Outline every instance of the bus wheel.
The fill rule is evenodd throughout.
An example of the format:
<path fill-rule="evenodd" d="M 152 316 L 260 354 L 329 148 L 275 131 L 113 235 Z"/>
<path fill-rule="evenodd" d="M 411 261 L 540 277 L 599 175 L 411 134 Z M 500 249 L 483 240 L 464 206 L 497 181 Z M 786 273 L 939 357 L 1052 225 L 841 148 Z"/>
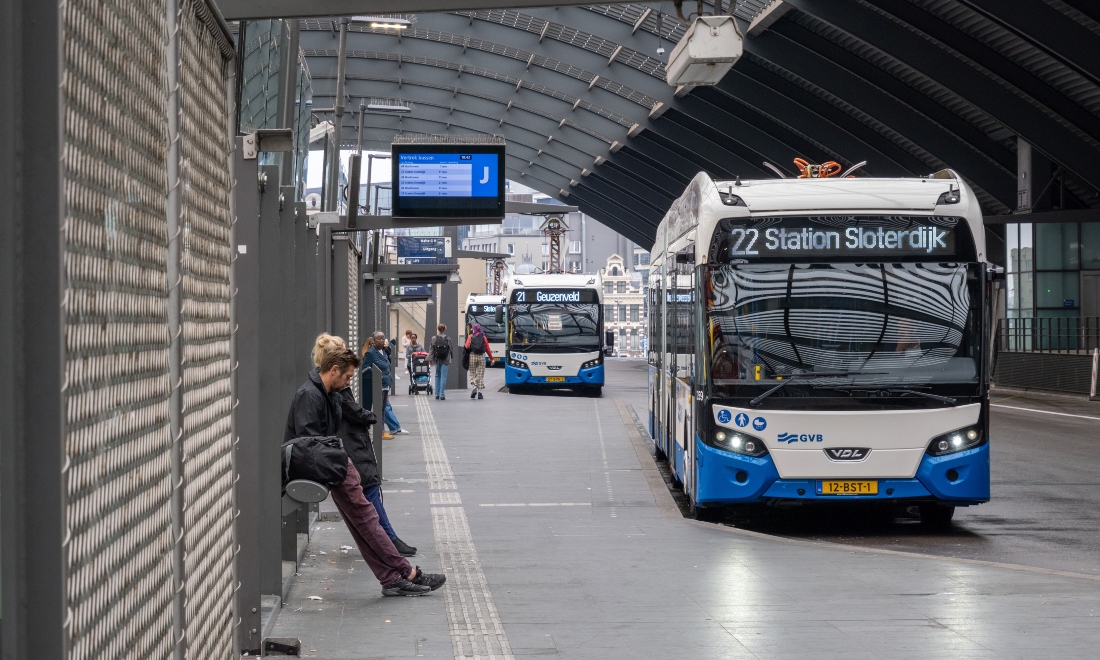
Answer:
<path fill-rule="evenodd" d="M 721 517 L 721 509 L 713 507 L 700 507 L 691 499 L 689 507 L 689 515 L 692 519 L 705 522 L 717 522 Z"/>
<path fill-rule="evenodd" d="M 660 461 L 666 461 L 668 457 L 664 451 L 655 443 L 654 446 L 654 456 L 655 460 Z"/>
<path fill-rule="evenodd" d="M 951 522 L 955 511 L 955 506 L 946 506 L 933 503 L 919 505 L 920 518 L 920 522 L 922 526 L 928 529 L 945 529 L 951 526 Z"/>
<path fill-rule="evenodd" d="M 602 386 L 597 385 L 588 387 L 587 391 L 590 397 L 597 398 L 602 397 Z"/>

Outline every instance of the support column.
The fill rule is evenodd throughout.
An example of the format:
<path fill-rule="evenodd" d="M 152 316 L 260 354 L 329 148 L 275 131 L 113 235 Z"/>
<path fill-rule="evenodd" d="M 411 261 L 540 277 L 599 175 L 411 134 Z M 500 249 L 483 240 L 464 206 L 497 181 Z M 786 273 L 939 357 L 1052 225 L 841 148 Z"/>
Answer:
<path fill-rule="evenodd" d="M 237 218 L 234 227 L 237 256 L 234 266 L 235 285 L 234 310 L 237 323 L 236 357 L 237 409 L 235 413 L 237 469 L 236 497 L 238 511 L 249 513 L 237 516 L 236 523 L 239 561 L 237 571 L 240 586 L 236 594 L 237 606 L 241 619 L 237 629 L 238 644 L 242 652 L 258 652 L 261 647 L 261 570 L 259 558 L 261 554 L 260 507 L 261 446 L 260 437 L 260 348 L 257 339 L 260 331 L 259 212 L 259 195 L 255 183 L 258 177 L 257 160 L 243 160 L 243 139 L 238 137 L 234 154 L 236 183 L 233 194 Z"/>
<path fill-rule="evenodd" d="M 461 353 L 460 336 L 463 329 L 459 316 L 458 283 L 447 282 L 440 285 L 441 294 L 438 306 L 439 322 L 447 325 L 447 333 L 454 343 L 455 354 L 448 371 L 447 390 L 466 390 L 468 381 L 467 371 L 462 368 L 460 357 Z M 450 226 L 444 228 L 444 236 L 450 237 L 452 245 L 458 245 L 457 232 L 457 227 Z"/>

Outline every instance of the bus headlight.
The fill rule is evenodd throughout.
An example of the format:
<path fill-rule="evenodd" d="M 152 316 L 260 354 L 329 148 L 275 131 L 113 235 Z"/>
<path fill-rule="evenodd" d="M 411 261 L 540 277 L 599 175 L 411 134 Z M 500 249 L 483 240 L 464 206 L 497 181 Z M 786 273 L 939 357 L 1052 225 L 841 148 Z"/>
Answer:
<path fill-rule="evenodd" d="M 602 364 L 602 359 L 599 357 L 595 358 L 586 362 L 581 365 L 581 369 L 593 368 Z"/>
<path fill-rule="evenodd" d="M 528 363 L 509 357 L 507 361 L 508 365 L 516 368 L 525 369 L 529 369 Z"/>
<path fill-rule="evenodd" d="M 709 444 L 717 448 L 735 453 L 757 457 L 768 454 L 765 444 L 760 438 L 738 431 L 723 428 L 719 428 L 714 433 Z"/>
<path fill-rule="evenodd" d="M 980 425 L 976 425 L 955 430 L 933 438 L 927 449 L 928 454 L 934 456 L 940 456 L 965 450 L 982 444 L 984 439 Z"/>

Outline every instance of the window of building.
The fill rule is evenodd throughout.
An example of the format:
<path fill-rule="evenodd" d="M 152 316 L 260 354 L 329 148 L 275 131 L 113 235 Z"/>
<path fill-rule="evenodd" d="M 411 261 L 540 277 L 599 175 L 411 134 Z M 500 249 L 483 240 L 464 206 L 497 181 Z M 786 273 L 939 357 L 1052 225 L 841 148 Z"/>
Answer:
<path fill-rule="evenodd" d="M 639 350 L 639 333 L 637 328 L 633 328 L 635 329 L 631 329 L 630 336 L 630 350 L 635 351 Z"/>
<path fill-rule="evenodd" d="M 627 330 L 624 328 L 620 328 L 619 331 L 618 346 L 620 351 L 625 351 L 627 346 Z"/>
<path fill-rule="evenodd" d="M 542 244 L 541 248 L 542 252 L 542 255 L 546 256 L 550 254 L 550 248 L 549 244 Z"/>
<path fill-rule="evenodd" d="M 581 267 L 581 261 L 571 261 L 569 269 L 573 272 L 581 272 L 582 268 Z"/>
<path fill-rule="evenodd" d="M 616 293 L 621 294 L 626 294 L 626 282 L 621 281 L 616 283 Z"/>
<path fill-rule="evenodd" d="M 545 272 L 547 272 L 548 271 L 549 263 L 548 261 L 542 261 L 541 264 L 541 270 Z"/>
<path fill-rule="evenodd" d="M 507 243 L 507 253 L 511 255 L 515 255 L 515 244 L 513 243 Z"/>
<path fill-rule="evenodd" d="M 629 316 L 631 322 L 640 322 L 640 305 L 630 305 L 630 318 Z"/>
<path fill-rule="evenodd" d="M 618 316 L 619 320 L 625 322 L 627 319 L 627 305 L 623 304 L 618 304 Z"/>
<path fill-rule="evenodd" d="M 619 269 L 617 265 L 613 265 L 611 268 L 611 276 L 618 276 L 619 274 Z"/>
<path fill-rule="evenodd" d="M 615 305 L 611 304 L 607 304 L 605 307 L 605 322 L 616 322 L 616 309 Z"/>
<path fill-rule="evenodd" d="M 604 293 L 609 295 L 614 292 L 614 284 L 610 282 L 604 282 Z"/>
<path fill-rule="evenodd" d="M 575 240 L 570 242 L 569 251 L 570 254 L 581 254 L 581 241 Z"/>

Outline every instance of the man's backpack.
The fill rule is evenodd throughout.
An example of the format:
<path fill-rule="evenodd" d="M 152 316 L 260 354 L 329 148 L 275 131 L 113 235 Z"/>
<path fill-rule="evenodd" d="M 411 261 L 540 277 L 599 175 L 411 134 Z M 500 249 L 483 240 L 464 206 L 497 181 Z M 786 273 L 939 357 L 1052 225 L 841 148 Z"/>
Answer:
<path fill-rule="evenodd" d="M 341 438 L 334 437 L 301 437 L 283 443 L 283 485 L 293 480 L 302 479 L 317 482 L 329 487 L 337 486 L 346 480 L 348 459 Z"/>
<path fill-rule="evenodd" d="M 441 336 L 437 336 L 432 341 L 433 356 L 436 362 L 445 362 L 449 357 L 449 347 L 446 338 Z"/>
<path fill-rule="evenodd" d="M 485 335 L 477 334 L 471 337 L 469 350 L 472 353 L 480 355 L 484 355 L 486 351 L 485 348 Z"/>

